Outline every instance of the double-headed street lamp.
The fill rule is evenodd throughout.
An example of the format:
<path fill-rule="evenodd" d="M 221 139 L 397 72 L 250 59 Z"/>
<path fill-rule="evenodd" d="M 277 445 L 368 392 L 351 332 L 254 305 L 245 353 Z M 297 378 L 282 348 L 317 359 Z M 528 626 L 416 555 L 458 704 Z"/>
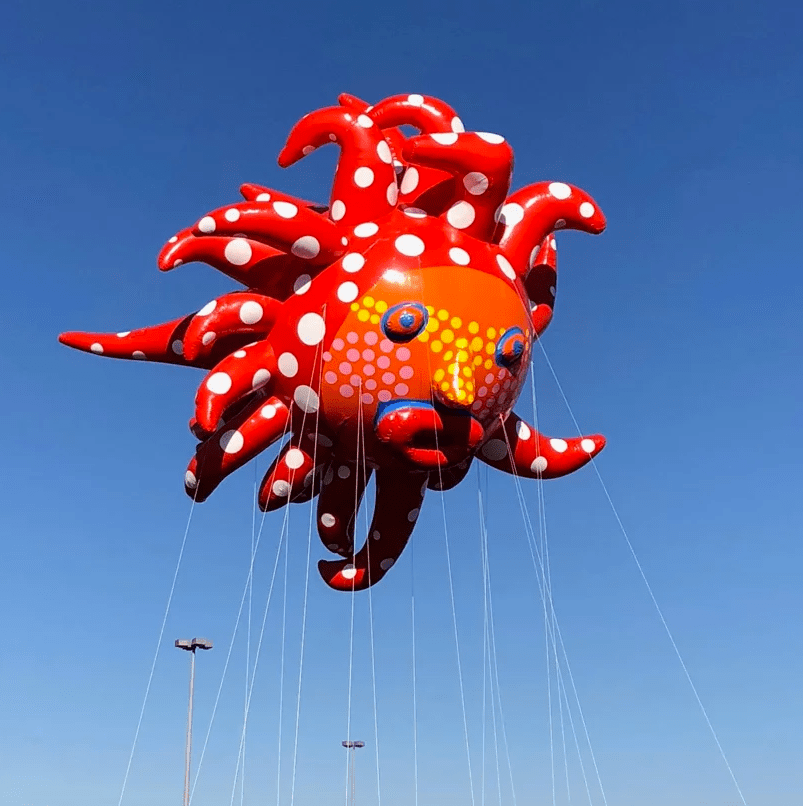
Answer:
<path fill-rule="evenodd" d="M 190 763 L 191 755 L 192 722 L 195 664 L 195 655 L 196 649 L 208 650 L 214 648 L 211 640 L 199 638 L 179 639 L 175 641 L 175 647 L 191 652 L 188 717 L 185 764 L 184 806 L 188 806 L 189 802 Z"/>

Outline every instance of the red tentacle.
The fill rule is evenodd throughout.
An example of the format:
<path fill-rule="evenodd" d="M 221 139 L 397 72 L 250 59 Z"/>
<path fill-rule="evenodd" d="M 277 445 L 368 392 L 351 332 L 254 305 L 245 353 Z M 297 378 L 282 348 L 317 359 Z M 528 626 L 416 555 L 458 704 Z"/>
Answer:
<path fill-rule="evenodd" d="M 269 390 L 269 385 L 276 372 L 276 363 L 272 347 L 269 343 L 264 341 L 249 345 L 228 356 L 215 366 L 203 381 L 196 395 L 196 406 L 194 434 L 211 434 L 216 430 L 225 410 L 257 389 Z"/>
<path fill-rule="evenodd" d="M 318 503 L 317 520 L 320 539 L 329 550 L 346 558 L 353 553 L 354 543 L 354 530 L 357 513 L 372 471 L 354 462 L 344 462 L 336 458 L 324 479 Z"/>
<path fill-rule="evenodd" d="M 211 354 L 217 341 L 236 334 L 242 336 L 244 341 L 249 342 L 260 340 L 267 336 L 272 328 L 281 305 L 277 300 L 263 295 L 249 292 L 233 292 L 212 301 L 195 315 L 187 328 L 184 339 L 184 355 L 186 359 L 192 361 L 200 357 L 205 358 Z"/>
<path fill-rule="evenodd" d="M 377 472 L 376 499 L 373 518 L 365 544 L 353 558 L 339 561 L 319 561 L 318 568 L 326 584 L 335 589 L 344 591 L 363 590 L 380 581 L 402 553 L 415 526 L 427 487 L 426 474 L 407 474 L 381 467 Z M 347 517 L 353 506 L 344 502 L 340 517 Z"/>
<path fill-rule="evenodd" d="M 281 167 L 292 165 L 312 150 L 330 142 L 336 142 L 341 148 L 341 154 L 334 180 L 329 213 L 332 220 L 341 222 L 350 227 L 382 217 L 395 207 L 398 193 L 390 149 L 379 128 L 364 114 L 355 116 L 343 107 L 331 107 L 313 112 L 304 117 L 292 130 L 278 160 Z"/>
<path fill-rule="evenodd" d="M 502 427 L 498 427 L 478 453 L 478 458 L 485 463 L 502 471 L 527 478 L 555 478 L 570 474 L 586 464 L 605 447 L 605 438 L 600 435 L 563 439 L 546 437 L 512 413 Z M 511 465 L 510 452 L 514 457 Z"/>
<path fill-rule="evenodd" d="M 550 234 L 544 238 L 540 245 L 534 249 L 530 256 L 530 270 L 524 283 L 531 305 L 531 319 L 537 339 L 547 328 L 553 316 L 556 293 L 557 273 L 557 250 L 554 236 Z"/>
<path fill-rule="evenodd" d="M 533 248 L 540 244 L 547 235 L 557 229 L 574 229 L 593 234 L 600 234 L 606 226 L 605 217 L 591 196 L 581 189 L 561 182 L 542 182 L 528 186 L 512 194 L 500 209 L 498 216 L 499 223 L 495 238 L 520 277 L 524 280 L 530 267 L 529 259 Z"/>
<path fill-rule="evenodd" d="M 372 107 L 368 113 L 375 123 L 384 129 L 404 125 L 413 126 L 423 133 L 448 132 L 463 133 L 465 129 L 455 110 L 443 101 L 433 97 L 413 94 L 392 96 L 382 100 Z"/>
<path fill-rule="evenodd" d="M 299 440 L 293 437 L 276 458 L 263 478 L 258 500 L 260 509 L 264 511 L 273 511 L 287 504 L 306 489 L 311 488 L 314 475 L 315 458 L 301 448 Z"/>
<path fill-rule="evenodd" d="M 405 143 L 404 156 L 406 160 L 417 165 L 437 167 L 455 176 L 454 193 L 448 208 L 441 217 L 453 227 L 481 240 L 490 241 L 496 226 L 495 214 L 507 195 L 510 185 L 513 163 L 513 150 L 503 138 L 482 133 L 446 133 L 412 138 Z"/>
<path fill-rule="evenodd" d="M 253 401 L 247 408 L 231 419 L 197 447 L 196 454 L 191 461 L 185 475 L 185 491 L 199 503 L 207 499 L 224 478 L 245 464 L 280 438 L 286 429 L 289 418 L 289 409 L 275 397 L 267 400 L 261 399 Z"/>
<path fill-rule="evenodd" d="M 428 489 L 438 491 L 446 491 L 454 488 L 466 477 L 472 465 L 473 457 L 470 457 L 462 463 L 429 474 Z"/>

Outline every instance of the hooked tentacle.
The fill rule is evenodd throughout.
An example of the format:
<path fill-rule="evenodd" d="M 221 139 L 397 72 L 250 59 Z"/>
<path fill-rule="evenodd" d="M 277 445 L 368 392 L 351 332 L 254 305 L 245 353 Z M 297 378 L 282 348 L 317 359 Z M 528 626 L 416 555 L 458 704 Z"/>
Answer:
<path fill-rule="evenodd" d="M 339 222 L 350 227 L 382 217 L 395 208 L 398 196 L 398 188 L 390 149 L 380 130 L 369 117 L 363 114 L 355 116 L 343 107 L 330 107 L 309 113 L 296 124 L 278 158 L 280 167 L 288 167 L 322 145 L 335 141 L 342 149 L 334 179 L 330 202 L 329 215 L 332 221 Z"/>
<path fill-rule="evenodd" d="M 368 482 L 373 471 L 358 462 L 344 462 L 335 457 L 324 479 L 318 502 L 317 520 L 319 536 L 323 544 L 331 551 L 345 557 L 351 556 L 354 549 L 354 529 L 358 511 Z"/>
<path fill-rule="evenodd" d="M 240 186 L 240 194 L 248 201 L 256 201 L 265 202 L 273 200 L 285 200 L 300 206 L 314 211 L 320 213 L 324 213 L 328 210 L 327 206 L 314 202 L 307 201 L 296 197 L 289 197 L 265 186 L 254 183 L 245 183 Z"/>
<path fill-rule="evenodd" d="M 484 241 L 490 241 L 497 224 L 495 215 L 509 192 L 513 163 L 513 150 L 501 136 L 482 133 L 447 133 L 413 137 L 404 146 L 404 156 L 406 160 L 417 165 L 436 167 L 448 172 L 458 180 L 454 184 L 454 193 L 447 210 L 439 216 L 457 230 Z"/>
<path fill-rule="evenodd" d="M 261 398 L 253 402 L 197 446 L 196 454 L 190 462 L 185 477 L 185 491 L 198 502 L 204 502 L 223 480 L 227 476 L 245 464 L 280 438 L 286 430 L 289 419 L 289 410 L 278 398 L 272 397 L 266 401 Z"/>
<path fill-rule="evenodd" d="M 386 468 L 379 468 L 376 475 L 376 498 L 372 522 L 364 545 L 353 558 L 335 561 L 321 560 L 318 564 L 319 572 L 328 586 L 340 591 L 363 590 L 379 582 L 401 555 L 415 526 L 427 487 L 426 475 L 419 473 L 406 473 Z M 343 507 L 352 507 L 351 503 L 344 502 Z"/>
<path fill-rule="evenodd" d="M 315 459 L 300 447 L 300 440 L 293 436 L 275 459 L 263 478 L 258 500 L 261 511 L 273 511 L 287 504 L 308 487 L 311 487 L 314 475 Z"/>
<path fill-rule="evenodd" d="M 482 447 L 478 454 L 479 459 L 490 466 L 511 474 L 527 478 L 538 478 L 549 479 L 564 476 L 577 470 L 586 464 L 604 448 L 606 440 L 600 435 L 563 439 L 544 436 L 512 412 L 505 423 L 493 431 L 491 437 Z"/>
<path fill-rule="evenodd" d="M 530 257 L 530 270 L 524 282 L 525 289 L 531 304 L 531 318 L 536 338 L 540 337 L 552 320 L 556 296 L 557 272 L 557 252 L 555 238 L 551 233 L 545 237 L 539 246 L 534 249 Z"/>
<path fill-rule="evenodd" d="M 211 434 L 217 429 L 218 424 L 226 409 L 258 389 L 266 389 L 276 372 L 276 362 L 273 350 L 269 342 L 261 341 L 247 346 L 231 354 L 218 363 L 207 376 L 197 391 L 195 420 L 192 426 L 193 433 L 203 435 Z"/>
<path fill-rule="evenodd" d="M 455 487 L 463 480 L 470 470 L 474 457 L 470 457 L 459 464 L 452 467 L 445 468 L 438 472 L 429 472 L 428 489 L 441 492 L 449 490 Z"/>
<path fill-rule="evenodd" d="M 271 331 L 282 303 L 272 298 L 261 294 L 241 291 L 230 293 L 211 301 L 194 316 L 186 331 L 184 339 L 184 355 L 189 360 L 194 360 L 199 357 L 207 357 L 212 351 L 217 340 L 236 334 L 242 335 L 244 341 L 249 342 L 263 339 Z"/>
<path fill-rule="evenodd" d="M 530 269 L 532 252 L 548 234 L 557 229 L 574 229 L 593 234 L 600 234 L 607 224 L 604 215 L 590 195 L 578 187 L 560 182 L 539 182 L 521 189 L 512 194 L 498 212 L 499 223 L 494 239 L 502 249 L 519 277 L 524 280 Z"/>

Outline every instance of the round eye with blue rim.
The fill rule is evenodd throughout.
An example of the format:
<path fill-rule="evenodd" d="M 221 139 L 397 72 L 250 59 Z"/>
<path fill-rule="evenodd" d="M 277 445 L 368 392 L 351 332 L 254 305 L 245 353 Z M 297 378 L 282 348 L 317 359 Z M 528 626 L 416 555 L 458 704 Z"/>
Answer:
<path fill-rule="evenodd" d="M 498 365 L 513 372 L 523 358 L 525 352 L 526 346 L 525 336 L 520 328 L 515 327 L 506 331 L 502 337 L 498 340 L 495 352 L 495 360 Z"/>
<path fill-rule="evenodd" d="M 428 312 L 423 305 L 413 302 L 408 302 L 394 305 L 386 311 L 382 319 L 382 329 L 388 339 L 394 342 L 404 342 L 409 341 L 419 334 L 425 327 L 428 321 Z"/>

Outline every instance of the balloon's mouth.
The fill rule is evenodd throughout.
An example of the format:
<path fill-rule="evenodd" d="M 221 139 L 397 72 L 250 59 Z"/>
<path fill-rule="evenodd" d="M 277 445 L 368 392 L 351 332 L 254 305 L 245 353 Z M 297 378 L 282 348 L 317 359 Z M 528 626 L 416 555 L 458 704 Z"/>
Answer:
<path fill-rule="evenodd" d="M 430 470 L 458 463 L 466 459 L 483 438 L 484 430 L 480 423 L 467 412 L 448 408 L 439 404 L 416 400 L 397 400 L 380 405 L 375 420 L 375 431 L 379 440 L 416 467 Z"/>

